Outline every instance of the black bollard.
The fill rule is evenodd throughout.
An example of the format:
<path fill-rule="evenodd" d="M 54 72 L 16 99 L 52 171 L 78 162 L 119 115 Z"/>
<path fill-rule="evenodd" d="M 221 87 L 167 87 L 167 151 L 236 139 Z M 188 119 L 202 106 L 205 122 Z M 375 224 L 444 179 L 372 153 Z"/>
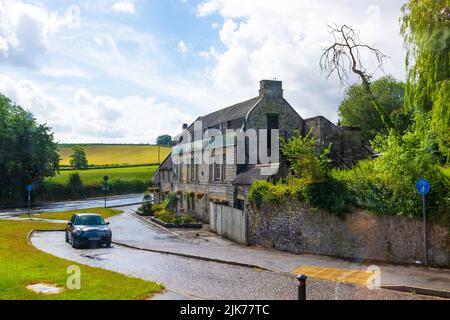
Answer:
<path fill-rule="evenodd" d="M 300 275 L 296 277 L 299 283 L 298 288 L 298 300 L 306 300 L 306 283 L 307 277 L 304 275 Z"/>

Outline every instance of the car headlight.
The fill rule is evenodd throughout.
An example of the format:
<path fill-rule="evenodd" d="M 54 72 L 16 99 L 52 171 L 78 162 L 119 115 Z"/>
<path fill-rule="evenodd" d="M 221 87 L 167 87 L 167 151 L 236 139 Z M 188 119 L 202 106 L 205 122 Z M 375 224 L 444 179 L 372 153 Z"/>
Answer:
<path fill-rule="evenodd" d="M 111 235 L 112 234 L 111 230 L 106 230 L 105 233 L 107 235 Z"/>
<path fill-rule="evenodd" d="M 83 234 L 83 231 L 79 229 L 74 231 L 75 235 L 79 236 Z"/>

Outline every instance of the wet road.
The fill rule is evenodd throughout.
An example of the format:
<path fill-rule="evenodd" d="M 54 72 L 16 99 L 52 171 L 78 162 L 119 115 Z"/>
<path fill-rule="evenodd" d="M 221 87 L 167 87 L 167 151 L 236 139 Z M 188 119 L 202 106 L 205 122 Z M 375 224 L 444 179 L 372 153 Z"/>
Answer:
<path fill-rule="evenodd" d="M 91 208 L 104 206 L 104 198 L 94 198 L 88 199 L 74 201 L 59 202 L 43 204 L 38 206 L 32 207 L 32 213 L 53 212 L 75 210 Z M 113 196 L 107 198 L 107 206 L 110 207 L 125 206 L 142 202 L 143 194 L 133 194 L 129 195 Z M 0 209 L 0 217 L 10 217 L 19 216 L 29 211 L 25 208 L 17 208 L 15 209 Z"/>
<path fill-rule="evenodd" d="M 116 245 L 109 249 L 104 248 L 76 250 L 64 242 L 64 232 L 44 232 L 33 234 L 32 243 L 39 249 L 53 255 L 80 263 L 122 273 L 131 276 L 162 283 L 171 291 L 176 293 L 176 298 L 233 300 L 248 299 L 252 300 L 263 299 L 297 299 L 297 283 L 294 277 L 284 274 L 218 263 L 210 262 L 170 255 L 143 251 Z M 308 283 L 308 299 L 424 299 L 424 296 L 417 296 L 386 290 L 369 290 L 363 287 L 333 282 L 310 279 Z"/>

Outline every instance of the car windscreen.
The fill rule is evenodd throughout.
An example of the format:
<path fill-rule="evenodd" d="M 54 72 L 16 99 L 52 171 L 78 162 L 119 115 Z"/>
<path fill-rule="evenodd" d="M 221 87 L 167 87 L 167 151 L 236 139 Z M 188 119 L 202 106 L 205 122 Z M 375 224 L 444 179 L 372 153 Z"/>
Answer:
<path fill-rule="evenodd" d="M 105 225 L 105 223 L 104 219 L 100 216 L 77 216 L 75 220 L 75 225 L 86 225 L 90 226 L 99 225 Z"/>

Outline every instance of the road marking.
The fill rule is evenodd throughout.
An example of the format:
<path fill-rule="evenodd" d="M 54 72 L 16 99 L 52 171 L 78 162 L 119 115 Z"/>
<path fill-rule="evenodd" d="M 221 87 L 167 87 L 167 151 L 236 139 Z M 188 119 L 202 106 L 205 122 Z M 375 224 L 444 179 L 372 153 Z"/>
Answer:
<path fill-rule="evenodd" d="M 370 278 L 374 276 L 374 271 L 363 270 L 359 269 L 348 269 L 328 268 L 312 266 L 302 266 L 290 272 L 296 275 L 302 274 L 309 277 L 332 281 L 342 282 L 349 283 L 357 284 L 365 286 L 369 284 Z"/>

